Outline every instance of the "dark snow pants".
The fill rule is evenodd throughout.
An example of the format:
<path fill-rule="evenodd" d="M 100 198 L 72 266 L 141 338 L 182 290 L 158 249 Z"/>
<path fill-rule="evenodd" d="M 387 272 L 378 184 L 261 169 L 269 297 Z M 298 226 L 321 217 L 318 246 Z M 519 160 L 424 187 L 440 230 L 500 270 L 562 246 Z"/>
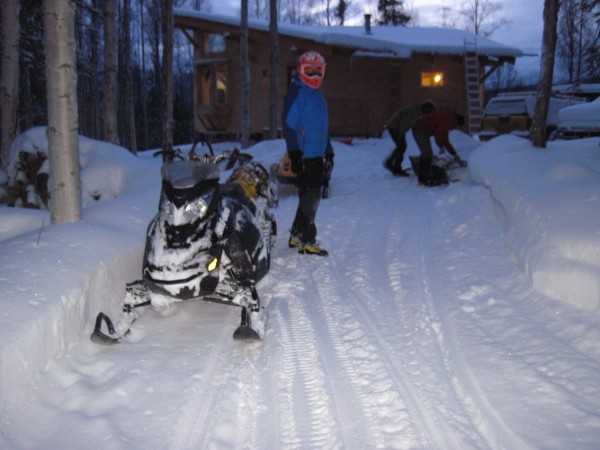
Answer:
<path fill-rule="evenodd" d="M 303 160 L 304 168 L 301 174 L 297 176 L 296 184 L 298 191 L 299 201 L 296 213 L 291 230 L 291 234 L 299 238 L 302 243 L 311 244 L 315 242 L 317 233 L 315 219 L 321 196 L 321 187 L 323 183 L 324 166 L 324 162 L 323 158 L 311 158 Z"/>
<path fill-rule="evenodd" d="M 433 158 L 433 152 L 431 144 L 431 139 L 426 133 L 421 130 L 413 128 L 412 132 L 415 140 L 420 150 L 421 156 L 428 158 Z"/>
<path fill-rule="evenodd" d="M 402 170 L 402 164 L 404 156 L 407 146 L 406 138 L 404 134 L 400 133 L 398 129 L 388 127 L 387 129 L 396 147 L 395 148 L 392 153 L 389 157 L 387 161 L 390 166 L 397 170 Z"/>
<path fill-rule="evenodd" d="M 412 132 L 415 140 L 420 150 L 419 172 L 418 174 L 419 182 L 426 184 L 431 183 L 432 172 L 431 163 L 432 165 L 433 152 L 430 138 L 426 133 L 421 130 L 413 128 Z"/>

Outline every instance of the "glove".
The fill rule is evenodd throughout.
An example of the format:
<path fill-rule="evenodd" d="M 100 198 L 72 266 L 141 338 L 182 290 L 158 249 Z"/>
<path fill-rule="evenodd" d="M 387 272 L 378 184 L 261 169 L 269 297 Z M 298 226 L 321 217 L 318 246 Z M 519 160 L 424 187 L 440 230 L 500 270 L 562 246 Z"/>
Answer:
<path fill-rule="evenodd" d="M 301 151 L 296 150 L 288 152 L 290 158 L 292 171 L 297 175 L 299 175 L 303 172 L 304 168 L 304 165 L 302 157 L 303 155 Z"/>
<path fill-rule="evenodd" d="M 333 169 L 334 163 L 334 153 L 332 152 L 328 152 L 325 154 L 324 163 L 324 175 L 326 179 L 330 176 Z"/>
<path fill-rule="evenodd" d="M 333 168 L 334 154 L 333 152 L 327 152 L 325 155 L 325 162 L 330 164 Z"/>

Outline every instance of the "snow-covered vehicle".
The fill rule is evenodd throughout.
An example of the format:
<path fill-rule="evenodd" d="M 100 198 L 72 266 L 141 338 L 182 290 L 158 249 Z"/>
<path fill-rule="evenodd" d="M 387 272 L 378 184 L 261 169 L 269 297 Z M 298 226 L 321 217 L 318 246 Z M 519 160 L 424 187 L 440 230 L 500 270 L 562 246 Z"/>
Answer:
<path fill-rule="evenodd" d="M 534 115 L 536 98 L 535 93 L 505 93 L 492 98 L 487 104 L 483 114 L 482 125 L 482 130 L 479 134 L 480 140 L 488 140 L 502 134 L 512 134 L 523 137 L 528 137 Z M 562 108 L 583 103 L 582 99 L 551 97 L 550 99 L 546 131 L 548 136 L 558 127 L 558 113 Z"/>
<path fill-rule="evenodd" d="M 241 307 L 241 323 L 234 333 L 234 339 L 260 339 L 264 333 L 266 318 L 255 285 L 267 274 L 270 264 L 270 253 L 276 236 L 276 221 L 269 208 L 277 206 L 277 196 L 266 169 L 260 164 L 250 161 L 252 157 L 236 150 L 219 155 L 199 155 L 192 150 L 186 155 L 176 150 L 177 161 L 164 164 L 161 169 L 162 187 L 158 211 L 148 227 L 143 261 L 142 278 L 127 285 L 122 317 L 115 325 L 106 314 L 99 312 L 91 338 L 95 343 L 116 343 L 129 333 L 130 327 L 146 307 L 164 308 L 177 301 L 199 299 Z M 235 169 L 223 185 L 220 181 L 220 161 L 228 161 L 228 169 Z"/>
<path fill-rule="evenodd" d="M 570 139 L 586 137 L 600 136 L 600 96 L 593 101 L 564 108 L 558 112 L 558 125 L 556 131 L 552 137 L 562 139 Z"/>

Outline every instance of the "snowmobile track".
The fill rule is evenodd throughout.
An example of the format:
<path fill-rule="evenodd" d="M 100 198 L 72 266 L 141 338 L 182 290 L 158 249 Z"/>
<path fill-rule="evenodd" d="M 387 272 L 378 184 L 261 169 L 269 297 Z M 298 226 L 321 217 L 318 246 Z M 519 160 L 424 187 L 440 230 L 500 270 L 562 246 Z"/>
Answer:
<path fill-rule="evenodd" d="M 178 422 L 178 428 L 173 431 L 172 448 L 189 448 L 193 447 L 204 448 L 212 435 L 211 425 L 212 421 L 209 416 L 213 415 L 224 391 L 217 386 L 226 383 L 227 378 L 223 379 L 222 374 L 230 374 L 229 354 L 234 343 L 231 339 L 231 333 L 229 327 L 223 327 L 220 337 L 216 335 L 210 356 L 203 358 L 204 365 L 202 375 L 189 387 L 190 393 L 186 398 L 186 402 L 181 408 L 181 418 Z M 203 407 L 199 408 L 200 403 Z"/>
<path fill-rule="evenodd" d="M 448 312 L 444 310 L 444 296 L 431 280 L 441 275 L 433 260 L 433 255 L 450 251 L 443 248 L 448 241 L 444 233 L 438 230 L 456 229 L 456 224 L 450 223 L 440 214 L 440 208 L 435 207 L 436 198 L 429 195 L 418 195 L 416 209 L 419 214 L 418 220 L 419 228 L 418 248 L 417 253 L 420 257 L 420 266 L 416 274 L 421 287 L 423 304 L 431 321 L 431 334 L 434 341 L 438 342 L 439 350 L 440 367 L 445 367 L 448 375 L 445 385 L 453 387 L 456 399 L 471 418 L 473 429 L 479 429 L 479 436 L 476 440 L 476 446 L 484 445 L 491 448 L 497 448 L 499 444 L 496 439 L 499 431 L 502 437 L 501 442 L 509 442 L 510 448 L 527 448 L 526 444 L 511 430 L 490 404 L 479 386 L 479 382 L 461 355 L 460 347 L 454 331 L 454 327 L 448 320 Z"/>

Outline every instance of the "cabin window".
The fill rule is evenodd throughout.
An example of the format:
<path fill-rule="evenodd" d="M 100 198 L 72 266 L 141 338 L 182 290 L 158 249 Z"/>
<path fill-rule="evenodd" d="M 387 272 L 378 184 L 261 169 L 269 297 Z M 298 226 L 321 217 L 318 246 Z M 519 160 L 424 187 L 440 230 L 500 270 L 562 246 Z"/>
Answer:
<path fill-rule="evenodd" d="M 421 72 L 421 87 L 440 87 L 444 85 L 444 76 L 442 72 Z"/>
<path fill-rule="evenodd" d="M 198 81 L 198 105 L 203 106 L 225 106 L 228 102 L 228 66 L 224 63 L 214 63 L 200 66 L 197 71 Z"/>
<path fill-rule="evenodd" d="M 227 105 L 227 89 L 228 85 L 227 72 L 227 64 L 217 64 L 215 72 L 216 72 L 216 81 L 215 90 L 216 94 L 215 99 L 215 105 Z"/>
<path fill-rule="evenodd" d="M 226 44 L 225 35 L 221 34 L 208 34 L 206 40 L 206 46 L 205 50 L 207 54 L 222 53 L 226 52 Z"/>
<path fill-rule="evenodd" d="M 198 76 L 198 105 L 205 106 L 209 106 L 211 103 L 211 78 L 212 78 L 210 66 L 200 66 L 197 72 Z"/>

